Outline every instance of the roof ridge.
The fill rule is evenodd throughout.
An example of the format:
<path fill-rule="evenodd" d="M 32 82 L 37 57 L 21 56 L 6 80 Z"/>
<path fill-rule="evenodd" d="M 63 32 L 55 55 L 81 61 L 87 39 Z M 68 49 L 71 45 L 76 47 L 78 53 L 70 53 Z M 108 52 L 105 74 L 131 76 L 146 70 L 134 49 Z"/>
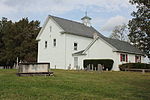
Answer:
<path fill-rule="evenodd" d="M 80 22 L 79 22 L 72 20 L 71 20 L 64 18 L 51 15 L 49 15 L 49 16 L 61 19 L 65 20 L 76 23 L 83 25 L 86 27 L 91 28 L 87 26 Z M 93 28 L 92 25 L 91 27 Z"/>
<path fill-rule="evenodd" d="M 64 18 L 51 15 L 49 15 L 49 16 L 61 19 L 66 20 L 73 22 L 75 22 L 81 24 L 82 24 L 82 23 L 71 20 Z"/>

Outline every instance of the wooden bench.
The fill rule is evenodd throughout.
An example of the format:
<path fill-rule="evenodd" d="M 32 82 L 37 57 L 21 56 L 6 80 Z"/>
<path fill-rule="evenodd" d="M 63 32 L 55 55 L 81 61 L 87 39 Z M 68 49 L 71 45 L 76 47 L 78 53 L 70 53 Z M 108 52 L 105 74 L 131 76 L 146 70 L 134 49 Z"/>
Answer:
<path fill-rule="evenodd" d="M 53 72 L 32 72 L 28 73 L 17 73 L 18 76 L 52 76 L 53 74 Z"/>
<path fill-rule="evenodd" d="M 144 74 L 146 72 L 150 72 L 150 69 L 132 69 L 126 68 L 125 71 L 131 71 L 142 72 Z"/>

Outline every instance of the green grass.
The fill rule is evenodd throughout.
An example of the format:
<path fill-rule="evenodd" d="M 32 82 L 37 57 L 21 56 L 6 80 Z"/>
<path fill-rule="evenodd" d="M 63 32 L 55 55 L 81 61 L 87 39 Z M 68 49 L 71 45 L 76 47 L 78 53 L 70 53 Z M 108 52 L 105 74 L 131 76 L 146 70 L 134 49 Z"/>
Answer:
<path fill-rule="evenodd" d="M 54 77 L 36 76 L 32 77 L 20 77 L 16 76 L 16 70 L 0 70 L 0 100 L 150 100 L 150 73 L 142 74 L 143 73 L 129 72 L 106 72 L 100 73 L 96 72 L 72 71 L 57 70 L 53 70 L 55 75 Z"/>

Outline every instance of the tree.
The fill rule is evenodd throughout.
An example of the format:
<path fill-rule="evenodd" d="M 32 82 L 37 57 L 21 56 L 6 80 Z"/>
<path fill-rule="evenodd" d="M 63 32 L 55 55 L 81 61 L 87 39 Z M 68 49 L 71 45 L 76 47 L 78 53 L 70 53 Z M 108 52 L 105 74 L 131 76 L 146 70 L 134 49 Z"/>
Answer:
<path fill-rule="evenodd" d="M 39 33 L 40 28 L 39 24 L 40 25 L 39 21 L 29 21 L 28 18 L 24 18 L 20 20 L 17 22 L 8 21 L 7 18 L 2 18 L 2 20 L 0 22 L 0 66 L 13 66 L 16 61 L 17 56 L 19 59 L 20 60 L 27 62 L 36 62 L 37 54 L 37 41 L 35 39 L 38 33 Z"/>
<path fill-rule="evenodd" d="M 110 38 L 117 39 L 123 41 L 128 41 L 127 32 L 127 26 L 128 25 L 125 24 L 116 26 L 115 27 L 112 32 L 110 36 Z"/>
<path fill-rule="evenodd" d="M 29 22 L 27 18 L 24 18 L 18 22 L 15 23 L 16 31 L 17 34 L 15 38 L 16 47 L 15 49 L 17 56 L 21 59 L 19 60 L 30 62 L 35 62 L 37 57 L 37 41 L 35 41 L 35 39 L 38 33 L 39 33 L 40 27 L 39 28 L 40 23 L 37 21 L 33 21 Z"/>
<path fill-rule="evenodd" d="M 0 53 L 0 58 L 1 56 L 0 60 L 0 64 L 5 65 L 9 65 L 13 63 L 13 56 L 12 58 L 13 54 L 13 52 L 12 54 L 14 46 L 12 43 L 13 43 L 13 38 L 12 40 L 13 36 L 12 34 L 11 36 L 11 34 L 13 30 L 13 26 L 12 28 L 13 24 L 12 21 L 7 21 L 7 18 L 2 18 L 1 25 L 0 24 L 1 28 L 0 29 L 1 39 L 0 48 L 1 46 Z"/>
<path fill-rule="evenodd" d="M 130 40 L 133 44 L 134 45 L 147 54 L 150 59 L 150 1 L 148 0 L 130 0 L 130 3 L 134 5 L 136 5 L 137 11 L 133 11 L 131 15 L 133 16 L 132 20 L 130 20 L 128 25 L 129 27 L 129 38 Z"/>

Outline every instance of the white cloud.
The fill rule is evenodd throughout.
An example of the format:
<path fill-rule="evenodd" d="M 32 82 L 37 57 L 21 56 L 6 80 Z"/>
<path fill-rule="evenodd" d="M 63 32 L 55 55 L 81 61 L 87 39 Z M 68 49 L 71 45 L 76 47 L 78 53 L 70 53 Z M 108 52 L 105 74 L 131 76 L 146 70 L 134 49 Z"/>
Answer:
<path fill-rule="evenodd" d="M 101 31 L 108 31 L 109 32 L 113 30 L 115 26 L 121 25 L 125 23 L 126 25 L 128 23 L 128 19 L 122 16 L 116 16 L 111 18 L 102 26 Z"/>
<path fill-rule="evenodd" d="M 68 13 L 73 12 L 70 14 L 74 14 L 73 10 L 74 11 L 79 11 L 79 15 L 82 11 L 83 13 L 86 9 L 87 8 L 91 15 L 92 15 L 96 16 L 92 18 L 92 25 L 96 26 L 97 28 L 102 26 L 102 24 L 106 22 L 106 23 L 102 28 L 102 30 L 108 31 L 112 30 L 114 26 L 119 24 L 123 22 L 127 22 L 127 19 L 121 16 L 117 16 L 112 18 L 109 18 L 114 15 L 110 14 L 111 13 L 115 13 L 119 11 L 122 11 L 122 9 L 131 9 L 133 7 L 129 4 L 128 0 L 1 0 L 0 3 L 0 16 L 3 16 L 13 20 L 18 20 L 18 18 L 27 17 L 37 18 L 38 16 L 42 17 L 41 16 L 45 18 L 46 14 L 59 15 L 57 16 L 61 15 L 66 14 L 66 17 Z M 102 13 L 107 14 L 105 13 L 109 14 L 110 17 L 105 18 Z M 76 16 L 75 14 L 74 16 Z M 43 18 L 42 20 L 44 20 Z"/>
<path fill-rule="evenodd" d="M 100 17 L 96 17 L 94 18 L 93 18 L 91 22 L 92 22 L 92 24 L 96 25 L 100 25 L 104 23 L 104 22 L 107 20 Z"/>
<path fill-rule="evenodd" d="M 128 8 L 129 6 L 128 0 L 96 0 L 1 0 L 0 4 L 1 6 L 1 14 L 6 13 L 12 12 L 11 10 L 13 9 L 13 12 L 38 12 L 38 13 L 45 12 L 51 12 L 56 14 L 59 13 L 63 13 L 71 11 L 75 9 L 84 10 L 85 10 L 86 7 L 88 7 L 92 9 L 97 12 L 108 11 L 114 11 L 119 10 L 123 7 L 124 8 Z"/>
<path fill-rule="evenodd" d="M 9 6 L 2 3 L 0 3 L 0 11 L 1 13 L 0 14 L 7 14 L 11 12 L 16 12 L 16 8 L 15 10 L 14 8 Z"/>

